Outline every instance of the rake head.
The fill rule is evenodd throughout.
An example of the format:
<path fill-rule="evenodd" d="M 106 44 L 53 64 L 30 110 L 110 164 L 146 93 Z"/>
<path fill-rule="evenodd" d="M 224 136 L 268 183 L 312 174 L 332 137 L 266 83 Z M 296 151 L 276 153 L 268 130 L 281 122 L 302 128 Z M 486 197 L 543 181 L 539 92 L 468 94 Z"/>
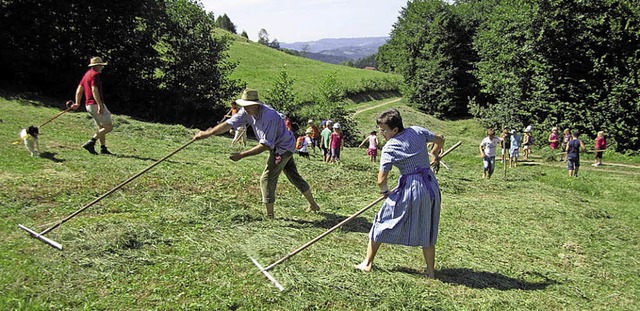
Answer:
<path fill-rule="evenodd" d="M 34 231 L 34 230 L 30 229 L 25 226 L 18 224 L 18 227 L 28 232 L 32 237 L 36 238 L 49 245 L 59 250 L 63 250 L 63 249 L 62 245 L 48 238 L 41 234 Z"/>
<path fill-rule="evenodd" d="M 254 264 L 255 265 L 259 268 L 260 272 L 272 282 L 279 290 L 280 291 L 284 291 L 284 287 L 278 283 L 278 281 L 267 271 L 257 262 L 258 261 L 251 257 L 250 258 Z"/>

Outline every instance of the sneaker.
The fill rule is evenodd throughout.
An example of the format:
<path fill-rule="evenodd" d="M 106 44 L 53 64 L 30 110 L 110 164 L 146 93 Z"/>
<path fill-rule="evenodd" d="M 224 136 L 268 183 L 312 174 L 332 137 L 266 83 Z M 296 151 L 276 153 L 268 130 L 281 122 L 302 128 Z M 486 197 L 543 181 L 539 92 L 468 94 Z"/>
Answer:
<path fill-rule="evenodd" d="M 85 149 L 92 154 L 96 155 L 97 153 L 95 150 L 95 141 L 90 140 L 81 146 Z"/>
<path fill-rule="evenodd" d="M 111 155 L 112 155 L 112 153 L 108 151 L 108 149 L 104 146 L 102 146 L 101 149 L 100 153 L 102 154 Z"/>

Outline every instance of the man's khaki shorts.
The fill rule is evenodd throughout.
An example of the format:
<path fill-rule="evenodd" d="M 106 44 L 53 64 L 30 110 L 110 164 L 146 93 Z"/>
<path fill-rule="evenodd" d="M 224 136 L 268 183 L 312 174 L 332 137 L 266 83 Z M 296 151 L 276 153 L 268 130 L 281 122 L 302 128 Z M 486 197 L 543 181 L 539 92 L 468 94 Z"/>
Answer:
<path fill-rule="evenodd" d="M 105 125 L 109 125 L 112 124 L 112 119 L 111 114 L 106 105 L 103 105 L 103 109 L 102 114 L 98 114 L 98 106 L 99 105 L 96 104 L 92 105 L 86 105 L 86 109 L 90 114 L 93 118 L 97 126 Z"/>

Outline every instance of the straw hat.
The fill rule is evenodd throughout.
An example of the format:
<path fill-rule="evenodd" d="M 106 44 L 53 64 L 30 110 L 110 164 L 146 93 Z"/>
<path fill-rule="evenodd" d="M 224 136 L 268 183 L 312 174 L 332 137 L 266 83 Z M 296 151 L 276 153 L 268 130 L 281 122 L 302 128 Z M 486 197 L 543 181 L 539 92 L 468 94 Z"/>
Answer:
<path fill-rule="evenodd" d="M 106 66 L 107 64 L 106 62 L 102 62 L 104 61 L 99 57 L 92 57 L 90 60 L 90 65 L 89 63 L 88 67 L 98 66 L 98 65 L 102 66 Z"/>
<path fill-rule="evenodd" d="M 245 89 L 240 99 L 236 100 L 237 104 L 244 107 L 247 106 L 260 104 L 264 104 L 264 103 L 260 101 L 258 96 L 258 92 L 257 90 L 249 89 Z"/>

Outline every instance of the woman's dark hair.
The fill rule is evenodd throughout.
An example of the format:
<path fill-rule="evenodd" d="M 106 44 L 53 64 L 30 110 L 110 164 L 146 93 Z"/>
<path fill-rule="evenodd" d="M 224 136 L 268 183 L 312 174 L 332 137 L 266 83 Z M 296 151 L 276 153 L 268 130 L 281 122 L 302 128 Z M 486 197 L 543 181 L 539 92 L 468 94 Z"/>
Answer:
<path fill-rule="evenodd" d="M 383 124 L 387 125 L 391 129 L 398 128 L 398 132 L 402 132 L 404 129 L 402 118 L 399 111 L 396 109 L 391 109 L 381 113 L 378 117 L 376 121 L 378 125 Z"/>
<path fill-rule="evenodd" d="M 371 130 L 370 135 L 375 135 L 378 133 L 376 131 L 372 131 Z"/>

